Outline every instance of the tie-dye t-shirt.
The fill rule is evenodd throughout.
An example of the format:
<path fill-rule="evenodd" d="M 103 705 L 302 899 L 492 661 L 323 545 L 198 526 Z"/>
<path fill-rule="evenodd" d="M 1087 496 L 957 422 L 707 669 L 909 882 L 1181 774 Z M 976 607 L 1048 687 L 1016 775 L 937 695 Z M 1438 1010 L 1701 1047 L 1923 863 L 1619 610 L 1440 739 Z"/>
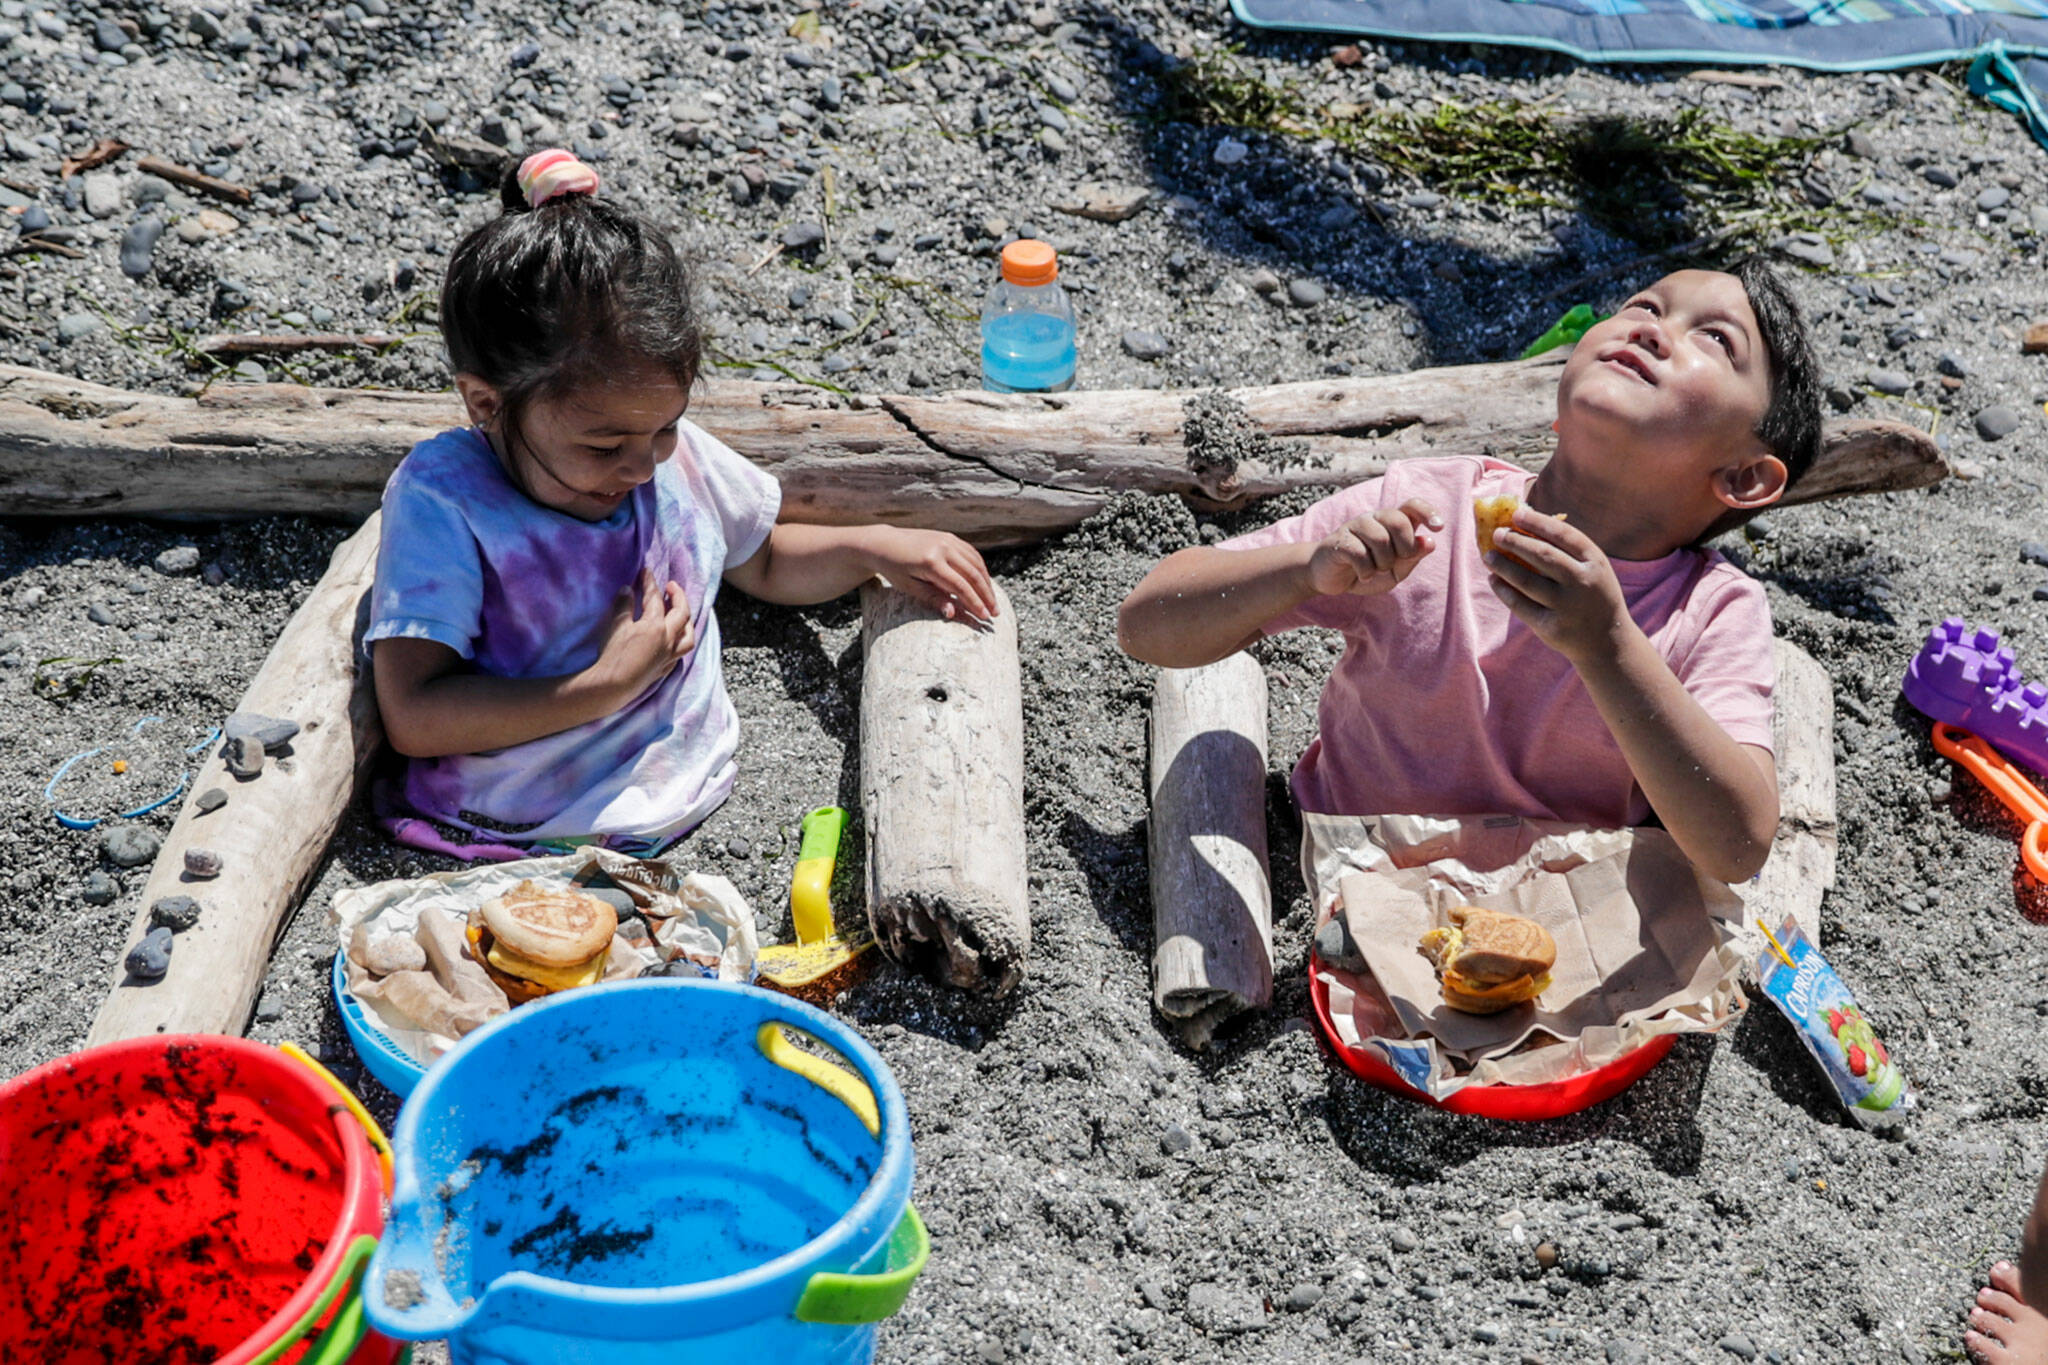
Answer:
<path fill-rule="evenodd" d="M 414 447 L 387 483 L 369 639 L 412 638 L 441 642 L 488 675 L 525 678 L 567 675 L 589 666 L 600 654 L 612 603 L 643 569 L 682 586 L 692 606 L 698 644 L 661 682 L 614 714 L 544 738 L 485 753 L 408 760 L 401 800 L 417 814 L 459 830 L 495 833 L 522 844 L 584 838 L 660 843 L 686 832 L 726 799 L 734 779 L 739 720 L 722 681 L 719 626 L 712 607 L 724 573 L 757 554 L 774 526 L 781 498 L 774 479 L 685 419 L 674 453 L 606 519 L 590 523 L 535 503 L 509 480 L 480 430 L 452 430 Z"/>

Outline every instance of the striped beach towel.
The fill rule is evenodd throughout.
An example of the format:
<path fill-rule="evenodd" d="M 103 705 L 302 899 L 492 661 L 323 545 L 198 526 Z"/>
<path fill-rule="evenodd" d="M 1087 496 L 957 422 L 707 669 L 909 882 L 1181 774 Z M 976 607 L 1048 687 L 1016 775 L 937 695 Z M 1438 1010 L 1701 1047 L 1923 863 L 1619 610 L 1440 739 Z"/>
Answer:
<path fill-rule="evenodd" d="M 1231 0 L 1240 20 L 1257 27 L 1352 33 L 1394 38 L 1531 46 L 1560 51 L 1587 62 L 1690 62 L 1724 64 L 1780 64 L 1824 71 L 1878 70 L 1970 59 L 1972 90 L 2026 120 L 2036 137 L 2048 146 L 2048 0 Z"/>

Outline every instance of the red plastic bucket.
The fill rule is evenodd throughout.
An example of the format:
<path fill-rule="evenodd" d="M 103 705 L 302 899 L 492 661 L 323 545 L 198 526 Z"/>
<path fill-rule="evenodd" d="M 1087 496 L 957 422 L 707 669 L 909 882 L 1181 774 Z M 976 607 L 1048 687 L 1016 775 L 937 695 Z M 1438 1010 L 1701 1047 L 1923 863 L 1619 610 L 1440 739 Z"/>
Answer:
<path fill-rule="evenodd" d="M 389 1365 L 398 1346 L 363 1329 L 357 1282 L 382 1226 L 384 1183 L 372 1141 L 320 1073 L 274 1049 L 241 1039 L 196 1035 L 146 1038 L 110 1044 L 59 1059 L 0 1086 L 0 1365 L 266 1365 L 277 1362 Z"/>
<path fill-rule="evenodd" d="M 1467 1085 L 1440 1101 L 1408 1083 L 1374 1052 L 1347 1046 L 1337 1034 L 1330 1011 L 1327 985 L 1320 979 L 1321 964 L 1312 951 L 1309 963 L 1309 983 L 1315 1020 L 1323 1045 L 1338 1063 L 1368 1083 L 1402 1097 L 1450 1112 L 1513 1121 L 1539 1121 L 1564 1117 L 1610 1099 L 1640 1079 L 1668 1054 L 1677 1039 L 1675 1034 L 1662 1035 L 1604 1065 L 1564 1080 L 1532 1085 Z"/>

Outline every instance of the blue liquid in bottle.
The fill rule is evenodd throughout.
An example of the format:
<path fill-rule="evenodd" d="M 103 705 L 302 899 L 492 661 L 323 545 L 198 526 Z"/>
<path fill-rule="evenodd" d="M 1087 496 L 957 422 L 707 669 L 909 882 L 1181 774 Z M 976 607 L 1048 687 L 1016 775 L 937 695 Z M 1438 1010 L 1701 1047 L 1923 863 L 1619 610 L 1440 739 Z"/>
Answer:
<path fill-rule="evenodd" d="M 1058 391 L 1071 386 L 1076 366 L 1075 327 L 1068 318 L 1036 312 L 1012 312 L 989 318 L 983 325 L 982 371 L 985 388 L 996 391 Z"/>
<path fill-rule="evenodd" d="M 1072 303 L 1058 281 L 1056 254 L 1047 242 L 1024 238 L 1006 245 L 1002 254 L 1002 276 L 983 303 L 981 318 L 983 386 L 997 392 L 1059 392 L 1072 387 L 1076 369 L 1076 333 Z"/>

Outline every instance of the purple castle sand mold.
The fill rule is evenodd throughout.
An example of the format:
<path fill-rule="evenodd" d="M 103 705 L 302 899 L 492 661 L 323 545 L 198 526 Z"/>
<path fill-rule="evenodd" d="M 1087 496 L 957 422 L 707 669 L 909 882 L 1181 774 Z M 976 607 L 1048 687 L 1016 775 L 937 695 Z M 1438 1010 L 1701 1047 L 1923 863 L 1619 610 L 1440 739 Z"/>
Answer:
<path fill-rule="evenodd" d="M 1930 717 L 1968 731 L 1992 744 L 2009 758 L 2039 772 L 2048 772 L 2048 685 L 2027 682 L 2016 667 L 2014 654 L 1994 629 L 1970 629 L 1961 618 L 1948 618 L 1935 627 L 1909 666 L 1901 689 L 1909 702 Z"/>

